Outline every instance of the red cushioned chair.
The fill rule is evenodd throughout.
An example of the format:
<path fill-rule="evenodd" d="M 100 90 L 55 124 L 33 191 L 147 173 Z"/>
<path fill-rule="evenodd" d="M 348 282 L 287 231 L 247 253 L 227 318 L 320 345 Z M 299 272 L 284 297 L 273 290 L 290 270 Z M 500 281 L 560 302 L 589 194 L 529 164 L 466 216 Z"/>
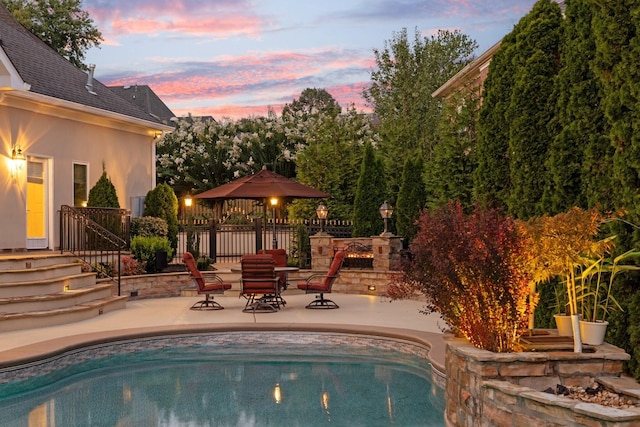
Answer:
<path fill-rule="evenodd" d="M 258 251 L 258 254 L 268 254 L 273 256 L 276 267 L 287 267 L 287 254 L 284 249 L 278 248 L 280 249 L 268 249 L 266 250 L 262 249 Z M 287 276 L 286 272 L 276 272 L 276 275 L 279 279 L 279 285 L 281 290 L 286 290 L 287 286 Z"/>
<path fill-rule="evenodd" d="M 192 278 L 196 283 L 198 288 L 197 290 L 199 295 L 206 295 L 205 299 L 197 302 L 190 308 L 193 310 L 222 310 L 224 307 L 214 300 L 213 294 L 223 294 L 225 290 L 231 289 L 232 284 L 224 281 L 216 275 L 210 277 L 215 281 L 207 283 L 202 274 L 198 269 L 193 255 L 189 252 L 185 252 L 183 256 L 183 261 L 187 267 L 190 273 Z"/>
<path fill-rule="evenodd" d="M 276 312 L 280 307 L 279 280 L 275 273 L 275 264 L 274 259 L 271 255 L 261 254 L 255 255 L 243 255 L 241 259 L 241 295 L 248 299 L 243 312 L 253 312 L 259 311 Z M 258 294 L 262 297 L 257 298 Z"/>
<path fill-rule="evenodd" d="M 347 252 L 344 251 L 338 251 L 335 255 L 328 272 L 325 274 L 315 274 L 309 277 L 304 281 L 297 282 L 297 288 L 304 291 L 307 293 L 314 293 L 319 294 L 313 301 L 306 306 L 306 308 L 311 309 L 321 308 L 326 309 L 334 309 L 339 307 L 336 303 L 331 300 L 324 298 L 324 293 L 331 293 L 333 284 L 339 276 L 339 272 Z"/>

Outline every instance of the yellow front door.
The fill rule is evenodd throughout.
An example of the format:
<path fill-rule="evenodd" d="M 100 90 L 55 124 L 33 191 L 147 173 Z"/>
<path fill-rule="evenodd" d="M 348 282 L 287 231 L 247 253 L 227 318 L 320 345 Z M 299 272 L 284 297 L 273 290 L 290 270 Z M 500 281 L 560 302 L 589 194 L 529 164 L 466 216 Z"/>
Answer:
<path fill-rule="evenodd" d="M 48 220 L 49 216 L 48 199 L 47 164 L 47 160 L 29 157 L 27 165 L 27 249 L 43 249 L 48 248 Z"/>

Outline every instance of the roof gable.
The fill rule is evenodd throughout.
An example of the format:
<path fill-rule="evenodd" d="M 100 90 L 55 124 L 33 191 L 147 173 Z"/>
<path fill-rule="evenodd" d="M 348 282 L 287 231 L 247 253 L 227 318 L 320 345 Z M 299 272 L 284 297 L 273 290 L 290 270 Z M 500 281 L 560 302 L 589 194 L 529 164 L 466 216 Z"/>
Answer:
<path fill-rule="evenodd" d="M 166 124 L 170 124 L 171 119 L 175 118 L 175 114 L 167 106 L 148 85 L 139 85 L 126 86 L 108 86 L 112 91 L 140 108 Z"/>
<path fill-rule="evenodd" d="M 111 112 L 154 123 L 160 123 L 159 120 L 114 93 L 107 87 L 93 78 L 91 92 L 86 87 L 89 78 L 86 72 L 76 67 L 17 22 L 5 6 L 0 3 L 0 82 L 0 89 L 4 87 L 25 91 Z"/>

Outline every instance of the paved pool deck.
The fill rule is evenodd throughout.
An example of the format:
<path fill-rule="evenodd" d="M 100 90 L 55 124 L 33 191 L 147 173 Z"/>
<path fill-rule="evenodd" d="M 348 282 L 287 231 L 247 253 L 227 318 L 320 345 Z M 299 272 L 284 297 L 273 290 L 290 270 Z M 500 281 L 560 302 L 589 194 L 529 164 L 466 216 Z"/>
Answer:
<path fill-rule="evenodd" d="M 69 324 L 0 333 L 0 367 L 44 358 L 89 343 L 97 343 L 122 338 L 133 338 L 142 336 L 196 332 L 239 331 L 317 331 L 374 335 L 407 340 L 430 346 L 429 357 L 435 369 L 444 374 L 445 345 L 441 328 L 444 324 L 437 314 L 426 315 L 420 312 L 424 307 L 424 302 L 411 300 L 393 301 L 383 297 L 332 293 L 329 297 L 339 305 L 340 309 L 320 310 L 305 309 L 305 305 L 313 299 L 314 295 L 287 291 L 283 295 L 287 302 L 286 307 L 274 313 L 246 313 L 242 311 L 247 300 L 238 296 L 238 292 L 233 290 L 215 298 L 226 309 L 215 311 L 196 311 L 189 308 L 203 297 L 196 296 L 147 299 L 128 301 L 125 309 L 109 312 L 94 318 Z"/>

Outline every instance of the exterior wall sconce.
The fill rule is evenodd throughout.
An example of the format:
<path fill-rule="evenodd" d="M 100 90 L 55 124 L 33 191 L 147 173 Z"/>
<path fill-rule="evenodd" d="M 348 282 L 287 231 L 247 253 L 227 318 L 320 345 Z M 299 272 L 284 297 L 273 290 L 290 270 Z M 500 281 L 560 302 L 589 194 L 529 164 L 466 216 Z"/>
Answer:
<path fill-rule="evenodd" d="M 188 195 L 188 196 L 185 197 L 184 202 L 185 207 L 189 208 L 190 207 L 192 206 L 193 202 L 193 201 L 192 197 Z"/>
<path fill-rule="evenodd" d="M 328 209 L 324 203 L 320 202 L 316 209 L 316 213 L 318 218 L 320 222 L 320 232 L 318 233 L 324 233 L 324 223 L 328 215 Z"/>
<path fill-rule="evenodd" d="M 369 285 L 368 288 L 369 291 L 374 291 L 376 290 L 376 286 L 374 285 Z"/>
<path fill-rule="evenodd" d="M 23 169 L 26 162 L 26 158 L 24 155 L 20 146 L 16 145 L 12 150 L 11 163 L 11 171 L 12 175 L 14 175 Z"/>
<path fill-rule="evenodd" d="M 389 205 L 388 204 L 386 199 L 379 209 L 379 212 L 384 221 L 384 230 L 381 236 L 389 236 L 393 234 L 388 231 L 388 221 L 391 217 L 393 213 L 393 208 Z"/>

